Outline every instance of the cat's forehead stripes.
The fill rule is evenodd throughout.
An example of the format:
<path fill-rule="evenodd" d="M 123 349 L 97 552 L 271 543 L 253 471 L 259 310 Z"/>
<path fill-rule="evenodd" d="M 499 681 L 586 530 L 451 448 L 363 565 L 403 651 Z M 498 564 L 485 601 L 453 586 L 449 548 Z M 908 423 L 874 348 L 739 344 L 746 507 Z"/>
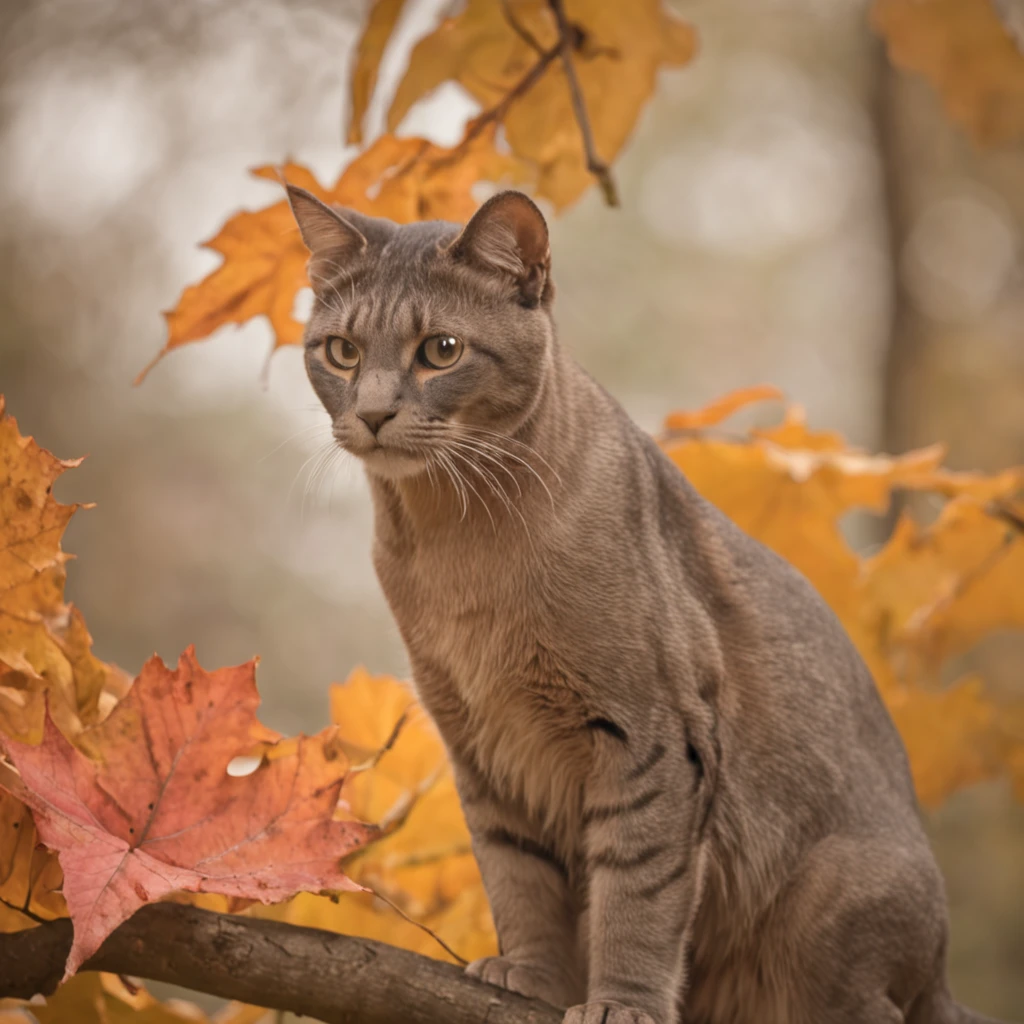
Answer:
<path fill-rule="evenodd" d="M 344 332 L 346 337 L 366 342 L 385 341 L 401 341 L 419 339 L 429 322 L 429 298 L 409 288 L 392 294 L 369 290 L 357 294 L 345 313 Z"/>

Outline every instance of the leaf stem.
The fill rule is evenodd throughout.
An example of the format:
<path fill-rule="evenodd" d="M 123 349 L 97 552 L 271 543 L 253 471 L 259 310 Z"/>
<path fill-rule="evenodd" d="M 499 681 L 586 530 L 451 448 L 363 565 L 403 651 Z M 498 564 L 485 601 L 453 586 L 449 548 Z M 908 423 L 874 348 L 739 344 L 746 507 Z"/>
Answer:
<path fill-rule="evenodd" d="M 560 54 L 565 72 L 576 119 L 582 138 L 588 171 L 596 177 L 608 206 L 616 207 L 620 205 L 617 189 L 609 167 L 597 154 L 592 129 L 580 85 L 572 59 L 572 51 L 578 43 L 578 30 L 568 22 L 563 0 L 547 0 L 555 17 L 558 28 Z"/>

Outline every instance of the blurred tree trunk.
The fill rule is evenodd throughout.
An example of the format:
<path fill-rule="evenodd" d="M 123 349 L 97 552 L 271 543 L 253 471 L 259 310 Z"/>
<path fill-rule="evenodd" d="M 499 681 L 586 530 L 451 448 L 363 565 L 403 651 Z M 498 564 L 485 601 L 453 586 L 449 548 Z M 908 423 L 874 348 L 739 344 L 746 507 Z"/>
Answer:
<path fill-rule="evenodd" d="M 929 84 L 891 68 L 880 46 L 878 58 L 878 132 L 886 176 L 893 271 L 893 317 L 886 368 L 883 436 L 885 449 L 895 453 L 940 440 L 949 445 L 948 463 L 955 468 L 993 470 L 1024 463 L 1024 268 L 1022 261 L 1024 217 L 1024 146 L 981 151 L 949 120 Z M 987 1012 L 1015 1020 L 1024 1005 L 1024 979 L 1019 970 L 1024 930 L 1018 901 L 1005 898 L 1020 885 L 1020 864 L 1024 862 L 1024 814 L 1004 786 L 979 787 L 951 802 L 927 822 L 947 882 L 952 918 L 950 961 L 951 984 L 959 999 Z M 1007 634 L 982 644 L 956 668 L 980 673 L 996 694 L 1024 696 L 1024 637 Z"/>
<path fill-rule="evenodd" d="M 932 90 L 925 83 L 885 66 L 881 91 L 881 132 L 888 176 L 897 298 L 887 371 L 885 437 L 890 450 L 901 450 L 942 438 L 950 445 L 950 462 L 957 467 L 993 470 L 1024 461 L 1024 273 L 1020 245 L 1024 216 L 1024 149 L 978 150 L 947 118 Z M 938 204 L 967 200 L 975 210 L 988 206 L 996 218 L 989 227 L 995 230 L 1001 219 L 1015 248 L 1002 281 L 991 280 L 991 296 L 975 295 L 973 303 L 950 294 L 946 317 L 924 308 L 906 278 L 914 273 L 914 251 L 929 243 L 929 223 Z M 934 273 L 917 267 L 917 276 L 932 276 L 934 288 L 942 287 L 945 267 L 971 276 L 981 269 L 970 264 L 977 255 L 995 260 L 991 247 L 1001 245 L 999 238 L 959 237 L 952 231 L 938 236 L 942 251 L 933 251 Z"/>

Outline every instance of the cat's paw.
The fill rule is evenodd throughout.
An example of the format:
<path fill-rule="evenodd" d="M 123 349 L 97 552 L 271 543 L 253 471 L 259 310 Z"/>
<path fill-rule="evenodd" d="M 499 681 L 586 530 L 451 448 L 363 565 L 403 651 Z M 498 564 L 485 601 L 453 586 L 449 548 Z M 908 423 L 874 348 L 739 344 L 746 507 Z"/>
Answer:
<path fill-rule="evenodd" d="M 567 996 L 565 983 L 545 965 L 538 962 L 524 961 L 502 956 L 479 959 L 467 966 L 465 973 L 480 980 L 529 997 L 541 999 L 555 1006 L 565 1006 L 572 999 Z"/>
<path fill-rule="evenodd" d="M 647 1012 L 613 1001 L 602 1000 L 570 1007 L 563 1018 L 563 1024 L 658 1024 Z"/>

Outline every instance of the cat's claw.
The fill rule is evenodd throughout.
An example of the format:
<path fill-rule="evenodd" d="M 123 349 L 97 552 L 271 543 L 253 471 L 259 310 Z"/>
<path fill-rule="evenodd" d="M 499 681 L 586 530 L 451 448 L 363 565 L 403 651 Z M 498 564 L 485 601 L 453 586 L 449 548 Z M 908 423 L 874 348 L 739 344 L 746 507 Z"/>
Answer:
<path fill-rule="evenodd" d="M 603 1000 L 574 1006 L 568 1009 L 563 1019 L 563 1024 L 656 1024 L 656 1020 L 644 1011 L 632 1008 L 617 1002 Z"/>
<path fill-rule="evenodd" d="M 532 998 L 539 998 L 555 1006 L 565 1006 L 564 985 L 542 964 L 515 960 L 504 955 L 477 960 L 467 966 L 465 973 L 480 980 Z"/>

